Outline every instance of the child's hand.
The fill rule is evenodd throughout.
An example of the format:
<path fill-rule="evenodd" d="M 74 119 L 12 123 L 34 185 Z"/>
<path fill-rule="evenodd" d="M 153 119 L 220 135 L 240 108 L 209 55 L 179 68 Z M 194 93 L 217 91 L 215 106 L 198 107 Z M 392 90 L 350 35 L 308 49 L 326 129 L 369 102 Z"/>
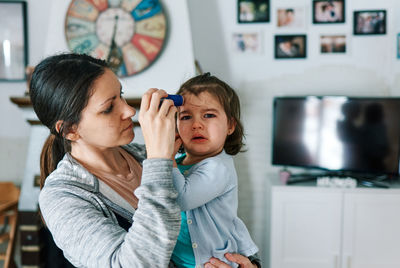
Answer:
<path fill-rule="evenodd" d="M 178 151 L 182 144 L 182 139 L 181 139 L 179 134 L 176 131 L 175 136 L 174 152 L 174 156 L 176 155 Z"/>
<path fill-rule="evenodd" d="M 178 133 L 176 131 L 175 138 L 174 151 L 172 159 L 173 161 L 173 166 L 176 167 L 177 167 L 176 161 L 175 160 L 175 156 L 177 153 L 179 149 L 182 144 L 182 141 Z"/>

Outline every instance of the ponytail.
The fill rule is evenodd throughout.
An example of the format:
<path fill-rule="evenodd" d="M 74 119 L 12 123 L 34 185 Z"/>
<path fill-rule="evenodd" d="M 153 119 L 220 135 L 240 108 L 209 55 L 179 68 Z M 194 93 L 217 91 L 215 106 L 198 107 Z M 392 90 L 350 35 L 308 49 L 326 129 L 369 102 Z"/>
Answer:
<path fill-rule="evenodd" d="M 62 138 L 59 137 L 53 134 L 50 134 L 44 143 L 40 157 L 40 188 L 42 189 L 44 185 L 46 179 L 51 172 L 55 170 L 58 164 L 66 153 Z"/>

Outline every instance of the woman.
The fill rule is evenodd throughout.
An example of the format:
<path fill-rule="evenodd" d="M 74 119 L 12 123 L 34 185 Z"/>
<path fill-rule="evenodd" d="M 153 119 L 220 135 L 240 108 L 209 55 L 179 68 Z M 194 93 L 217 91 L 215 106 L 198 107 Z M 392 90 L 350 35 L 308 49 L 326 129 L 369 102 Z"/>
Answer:
<path fill-rule="evenodd" d="M 50 129 L 50 135 L 44 146 L 41 157 L 41 168 L 42 188 L 39 198 L 40 209 L 44 220 L 58 246 L 73 265 L 79 267 L 167 267 L 178 235 L 180 222 L 180 209 L 176 202 L 177 195 L 172 182 L 172 161 L 175 138 L 175 115 L 177 110 L 171 100 L 165 100 L 160 107 L 160 99 L 168 94 L 162 90 L 150 89 L 142 97 L 139 120 L 145 141 L 146 147 L 130 143 L 134 136 L 132 118 L 136 111 L 128 105 L 122 97 L 122 87 L 114 73 L 108 68 L 105 62 L 86 55 L 72 54 L 63 54 L 46 58 L 36 66 L 30 85 L 30 95 L 34 110 L 42 123 Z M 244 267 L 253 267 L 246 257 L 233 254 L 231 258 L 243 263 Z M 211 259 L 210 267 L 228 267 L 217 259 Z"/>

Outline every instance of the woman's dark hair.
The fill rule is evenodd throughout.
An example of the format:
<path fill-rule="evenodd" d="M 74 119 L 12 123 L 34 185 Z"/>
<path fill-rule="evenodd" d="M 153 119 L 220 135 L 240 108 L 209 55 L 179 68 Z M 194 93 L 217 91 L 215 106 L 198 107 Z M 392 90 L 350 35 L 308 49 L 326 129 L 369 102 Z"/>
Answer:
<path fill-rule="evenodd" d="M 193 94 L 196 96 L 203 92 L 207 92 L 216 97 L 224 109 L 229 122 L 235 122 L 236 126 L 234 132 L 230 135 L 227 138 L 224 145 L 224 149 L 227 154 L 234 155 L 242 151 L 244 135 L 244 131 L 243 126 L 240 120 L 240 103 L 239 98 L 235 91 L 226 83 L 214 76 L 210 75 L 210 73 L 206 73 L 194 77 L 183 83 L 177 93 L 184 96 L 186 94 Z"/>
<path fill-rule="evenodd" d="M 66 152 L 70 152 L 71 148 L 70 141 L 64 137 L 70 132 L 72 126 L 80 122 L 82 110 L 86 107 L 88 100 L 92 93 L 92 88 L 94 81 L 102 75 L 107 67 L 107 63 L 103 61 L 84 54 L 62 54 L 48 57 L 41 61 L 35 68 L 31 78 L 29 92 L 34 111 L 43 125 L 49 128 L 50 134 L 43 147 L 40 160 L 41 177 L 40 184 L 42 188 L 47 176 L 56 168 L 58 163 L 63 157 Z M 56 129 L 56 123 L 60 120 L 63 122 L 58 131 Z"/>

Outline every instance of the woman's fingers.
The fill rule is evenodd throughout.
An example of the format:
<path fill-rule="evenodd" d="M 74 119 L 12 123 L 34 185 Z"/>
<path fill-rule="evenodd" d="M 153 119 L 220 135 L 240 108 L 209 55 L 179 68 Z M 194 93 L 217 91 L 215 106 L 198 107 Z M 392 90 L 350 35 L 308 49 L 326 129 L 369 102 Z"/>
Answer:
<path fill-rule="evenodd" d="M 253 264 L 247 257 L 240 254 L 234 253 L 227 253 L 224 255 L 226 259 L 232 262 L 239 264 L 239 267 L 244 268 L 250 268 L 257 267 L 257 265 Z"/>
<path fill-rule="evenodd" d="M 152 93 L 149 110 L 156 111 L 158 111 L 160 106 L 160 102 L 162 97 L 166 97 L 168 94 L 163 90 L 160 89 Z"/>
<path fill-rule="evenodd" d="M 230 266 L 224 262 L 218 259 L 213 257 L 214 258 L 210 258 L 209 262 L 205 264 L 205 268 L 231 268 L 231 266 Z"/>
<path fill-rule="evenodd" d="M 226 259 L 239 265 L 240 268 L 257 268 L 257 265 L 253 264 L 248 258 L 240 254 L 234 253 L 227 253 L 224 255 Z M 205 264 L 205 268 L 228 268 L 232 266 L 230 266 L 224 262 L 216 258 L 210 258 L 209 262 Z"/>
<path fill-rule="evenodd" d="M 150 89 L 143 95 L 139 117 L 139 121 L 141 125 L 144 139 L 145 140 L 148 158 L 166 158 L 170 159 L 173 155 L 175 142 L 175 116 L 177 109 L 173 104 L 173 100 L 164 100 L 160 107 L 160 102 L 161 98 L 166 97 L 167 93 L 163 90 L 154 89 Z"/>
<path fill-rule="evenodd" d="M 141 99 L 141 103 L 140 108 L 141 111 L 147 111 L 149 109 L 151 97 L 153 93 L 158 89 L 154 88 L 150 88 L 144 93 Z"/>

